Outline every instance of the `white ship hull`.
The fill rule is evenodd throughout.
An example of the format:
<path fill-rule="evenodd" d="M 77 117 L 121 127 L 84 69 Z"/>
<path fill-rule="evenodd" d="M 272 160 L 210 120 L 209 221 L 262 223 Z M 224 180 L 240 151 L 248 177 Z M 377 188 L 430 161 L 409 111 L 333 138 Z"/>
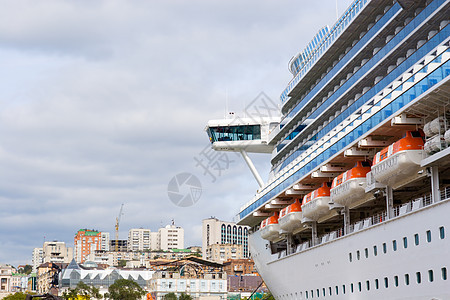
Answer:
<path fill-rule="evenodd" d="M 450 279 L 443 280 L 442 268 L 450 269 L 450 199 L 419 209 L 395 218 L 313 247 L 279 258 L 279 253 L 271 255 L 269 242 L 261 238 L 259 232 L 252 233 L 249 238 L 250 250 L 258 271 L 276 299 L 290 300 L 303 299 L 450 299 Z M 440 227 L 445 229 L 445 238 L 440 237 Z M 431 242 L 427 242 L 427 231 L 431 231 Z M 415 234 L 419 234 L 419 245 L 415 245 Z M 405 274 L 409 274 L 409 285 L 405 285 Z M 420 272 L 421 283 L 417 283 L 417 272 Z M 397 250 L 393 251 L 393 240 L 397 242 Z M 387 253 L 383 253 L 383 243 L 386 243 Z M 433 273 L 433 282 L 430 281 L 430 269 Z M 407 249 L 403 245 L 405 236 L 407 240 Z M 377 246 L 377 256 L 374 256 L 374 246 Z M 398 276 L 398 287 L 395 283 L 395 276 Z M 364 249 L 369 249 L 367 258 Z M 385 288 L 385 277 L 389 287 Z M 352 262 L 348 259 L 351 252 Z M 378 280 L 378 288 L 376 288 L 376 280 Z M 356 255 L 358 250 L 360 259 Z M 361 282 L 361 291 L 358 289 Z M 353 283 L 353 292 L 350 290 Z"/>

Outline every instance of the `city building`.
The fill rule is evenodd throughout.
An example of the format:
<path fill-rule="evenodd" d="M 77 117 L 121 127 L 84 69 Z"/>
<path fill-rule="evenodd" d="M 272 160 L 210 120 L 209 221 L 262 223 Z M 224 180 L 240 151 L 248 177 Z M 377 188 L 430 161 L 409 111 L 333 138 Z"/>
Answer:
<path fill-rule="evenodd" d="M 158 242 L 157 246 L 158 250 L 163 250 L 165 251 L 173 249 L 184 249 L 184 229 L 179 226 L 175 226 L 173 222 L 171 225 L 168 225 L 163 228 L 159 228 L 158 233 Z"/>
<path fill-rule="evenodd" d="M 227 260 L 232 259 L 243 259 L 243 245 L 233 244 L 212 244 L 207 246 L 205 259 L 217 262 L 222 263 Z"/>
<path fill-rule="evenodd" d="M 43 263 L 43 248 L 34 248 L 32 254 L 32 272 L 35 273 L 37 272 L 37 267 Z"/>
<path fill-rule="evenodd" d="M 153 300 L 163 300 L 165 295 L 169 293 L 173 293 L 178 296 L 179 296 L 183 293 L 190 295 L 194 299 L 214 299 L 223 300 L 227 299 L 227 281 L 226 274 L 222 272 L 199 274 L 184 272 L 185 273 L 175 272 L 158 271 L 154 273 L 149 286 Z"/>
<path fill-rule="evenodd" d="M 235 225 L 237 223 L 221 221 L 216 218 L 212 217 L 203 220 L 202 225 L 202 257 L 207 260 L 207 250 L 208 246 L 215 244 L 229 244 L 242 245 L 243 247 L 242 253 L 243 253 L 242 259 L 249 257 L 248 242 L 248 226 Z"/>
<path fill-rule="evenodd" d="M 223 263 L 224 269 L 224 270 L 227 274 L 228 275 L 243 275 L 252 274 L 259 275 L 256 271 L 254 263 L 252 259 L 229 259 Z"/>
<path fill-rule="evenodd" d="M 152 249 L 151 244 L 152 238 L 151 231 L 152 230 L 148 229 L 138 228 L 140 229 L 130 229 L 128 233 L 128 251 L 141 251 L 148 250 Z M 154 241 L 156 247 L 157 240 Z"/>
<path fill-rule="evenodd" d="M 124 252 L 128 251 L 128 241 L 126 240 L 117 240 L 117 241 L 113 239 L 114 240 L 110 240 L 110 251 L 116 251 L 116 241 L 117 243 L 117 252 Z"/>
<path fill-rule="evenodd" d="M 119 279 L 125 279 L 132 280 L 139 284 L 143 289 L 147 289 L 151 278 L 154 272 L 150 270 L 126 270 L 109 268 L 103 269 L 90 262 L 89 264 L 91 267 L 82 267 L 73 260 L 65 269 L 63 269 L 60 274 L 59 287 L 61 292 L 70 288 L 75 288 L 80 281 L 90 286 L 93 286 L 99 289 L 102 294 L 106 293 L 109 286 Z"/>
<path fill-rule="evenodd" d="M 4 264 L 0 264 L 0 299 L 7 295 L 11 292 L 11 281 L 12 275 L 14 270 L 12 266 Z"/>
<path fill-rule="evenodd" d="M 101 241 L 100 250 L 107 251 L 111 250 L 110 249 L 110 236 L 109 232 L 101 232 Z"/>
<path fill-rule="evenodd" d="M 51 242 L 44 242 L 42 249 L 42 263 L 50 262 L 53 263 L 69 263 L 73 258 L 73 248 L 66 246 L 65 242 L 53 241 Z"/>
<path fill-rule="evenodd" d="M 46 262 L 37 267 L 37 285 L 36 289 L 38 294 L 50 293 L 55 294 L 52 288 L 58 288 L 54 285 L 55 281 L 55 277 L 59 270 L 63 270 L 62 269 L 69 264 L 59 263 L 54 263 Z"/>
<path fill-rule="evenodd" d="M 94 252 L 96 250 L 101 250 L 102 239 L 101 232 L 93 230 L 85 229 L 80 229 L 77 233 L 74 238 L 74 250 L 75 254 L 74 257 L 77 262 L 82 263 L 86 260 L 90 253 Z"/>

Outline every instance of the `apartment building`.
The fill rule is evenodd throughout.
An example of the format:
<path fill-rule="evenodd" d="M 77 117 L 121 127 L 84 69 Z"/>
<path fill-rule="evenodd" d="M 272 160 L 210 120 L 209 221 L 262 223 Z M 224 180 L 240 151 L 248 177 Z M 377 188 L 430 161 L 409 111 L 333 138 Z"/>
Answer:
<path fill-rule="evenodd" d="M 79 263 L 84 263 L 87 259 L 90 253 L 92 253 L 96 250 L 101 250 L 102 238 L 101 232 L 95 230 L 85 229 L 79 229 L 74 238 L 74 256 L 75 260 Z"/>
<path fill-rule="evenodd" d="M 166 226 L 163 228 L 159 228 L 158 233 L 158 239 L 157 250 L 161 250 L 165 251 L 173 249 L 184 249 L 184 230 L 182 227 L 172 224 Z"/>
<path fill-rule="evenodd" d="M 212 244 L 207 247 L 206 252 L 206 260 L 214 261 L 215 262 L 222 263 L 230 259 L 243 259 L 243 245 L 233 244 Z"/>
<path fill-rule="evenodd" d="M 128 251 L 139 251 L 152 250 L 156 250 L 158 246 L 158 232 L 153 232 L 149 229 L 138 228 L 140 229 L 130 229 L 128 235 Z"/>
<path fill-rule="evenodd" d="M 204 219 L 202 222 L 202 259 L 208 259 L 207 250 L 209 246 L 216 244 L 225 245 L 225 244 L 238 245 L 242 245 L 242 257 L 238 258 L 249 258 L 248 241 L 248 227 L 246 226 L 237 225 L 236 223 L 223 221 L 217 219 L 212 217 L 213 218 Z"/>

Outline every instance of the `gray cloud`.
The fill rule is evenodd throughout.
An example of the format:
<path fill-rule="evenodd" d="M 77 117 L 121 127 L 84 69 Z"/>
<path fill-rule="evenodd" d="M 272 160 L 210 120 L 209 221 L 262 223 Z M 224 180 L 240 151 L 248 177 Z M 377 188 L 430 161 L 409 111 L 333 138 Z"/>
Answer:
<path fill-rule="evenodd" d="M 290 79 L 286 66 L 289 58 L 305 46 L 319 28 L 335 20 L 335 1 L 327 1 L 194 1 L 55 1 L 4 1 L 0 13 L 0 72 L 3 84 L 0 90 L 0 230 L 0 262 L 18 264 L 30 262 L 32 248 L 41 246 L 44 238 L 61 240 L 72 244 L 75 231 L 85 227 L 108 231 L 113 235 L 114 225 L 121 203 L 125 204 L 120 233 L 121 238 L 125 238 L 130 227 L 148 227 L 153 230 L 174 220 L 186 229 L 186 245 L 200 245 L 201 220 L 212 215 L 230 221 L 241 206 L 255 194 L 257 185 L 242 160 L 234 154 L 229 154 L 234 161 L 214 183 L 193 161 L 209 143 L 203 129 L 208 119 L 223 117 L 226 101 L 231 109 L 238 113 L 262 91 L 275 101 Z M 167 185 L 171 177 L 181 172 L 192 172 L 202 181 L 203 195 L 195 206 L 184 208 L 175 206 L 167 197 Z M 270 167 L 268 156 L 256 155 L 254 161 L 265 177 Z M 339 2 L 341 11 L 349 4 L 348 0 Z"/>

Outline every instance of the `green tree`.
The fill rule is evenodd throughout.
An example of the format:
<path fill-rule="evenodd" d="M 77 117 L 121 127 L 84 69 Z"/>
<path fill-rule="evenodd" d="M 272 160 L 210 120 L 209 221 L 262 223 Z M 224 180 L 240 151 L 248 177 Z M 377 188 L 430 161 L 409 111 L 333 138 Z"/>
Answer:
<path fill-rule="evenodd" d="M 127 260 L 121 260 L 118 262 L 118 266 L 121 267 L 125 267 L 127 263 Z"/>
<path fill-rule="evenodd" d="M 25 300 L 26 298 L 26 294 L 25 294 L 21 292 L 17 292 L 13 294 L 11 294 L 3 298 L 3 300 Z"/>
<path fill-rule="evenodd" d="M 275 299 L 270 291 L 266 293 L 265 293 L 262 298 L 261 300 L 275 300 Z"/>
<path fill-rule="evenodd" d="M 100 293 L 98 288 L 97 288 L 93 286 L 89 286 L 80 280 L 75 289 L 71 289 L 69 288 L 68 290 L 63 292 L 62 297 L 67 300 L 72 299 L 76 299 L 79 297 L 77 296 L 82 296 L 87 299 L 102 299 L 103 297 Z"/>
<path fill-rule="evenodd" d="M 190 297 L 192 296 L 184 293 L 181 293 L 181 294 L 178 299 L 179 300 L 191 300 L 194 298 Z"/>
<path fill-rule="evenodd" d="M 135 300 L 139 299 L 147 293 L 134 281 L 125 279 L 117 279 L 108 289 L 108 293 L 104 297 L 114 300 Z"/>
<path fill-rule="evenodd" d="M 164 296 L 164 300 L 177 300 L 177 297 L 175 293 L 171 292 L 172 293 L 169 293 L 165 295 Z"/>

